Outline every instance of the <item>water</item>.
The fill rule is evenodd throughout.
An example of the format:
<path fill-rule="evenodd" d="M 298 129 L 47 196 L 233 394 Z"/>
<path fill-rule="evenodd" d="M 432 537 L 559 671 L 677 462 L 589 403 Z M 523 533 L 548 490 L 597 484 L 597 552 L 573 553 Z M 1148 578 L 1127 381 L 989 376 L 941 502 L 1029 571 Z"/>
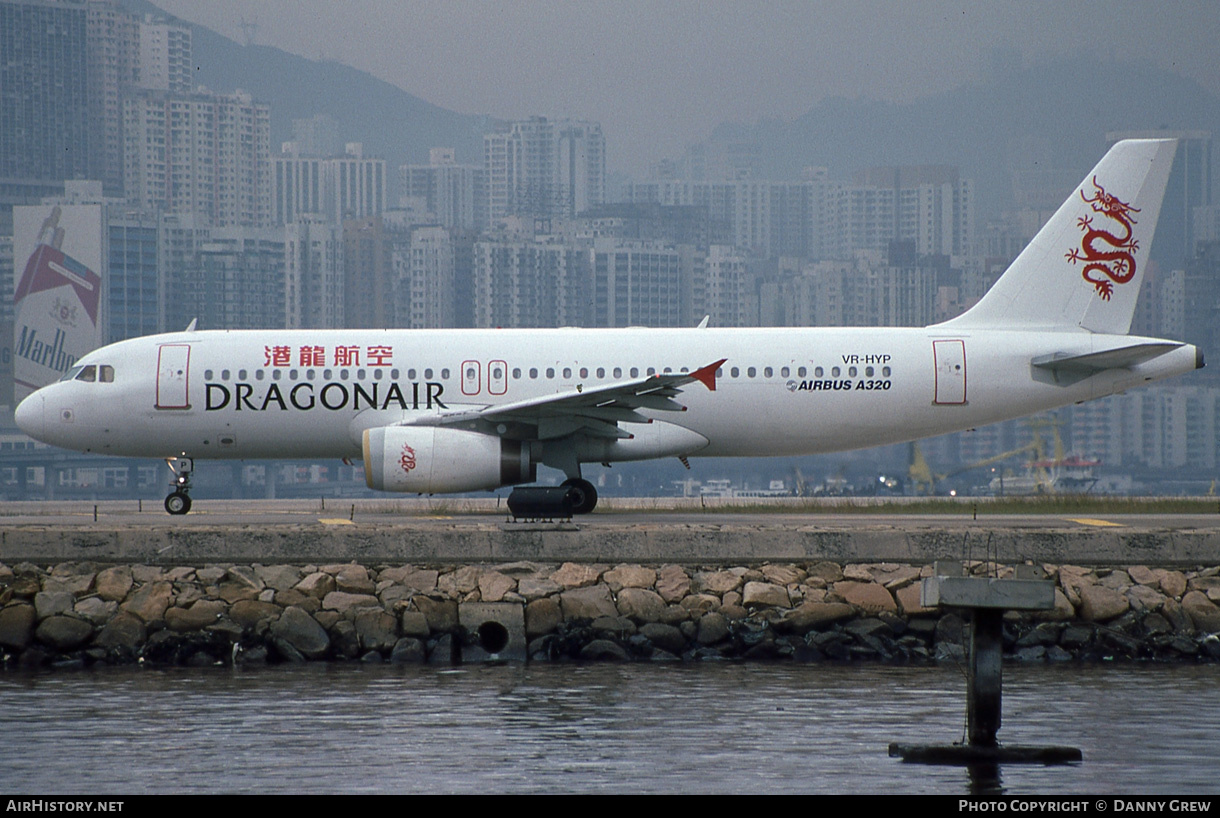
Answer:
<path fill-rule="evenodd" d="M 552 792 L 833 793 L 1182 794 L 1220 792 L 1219 666 L 1006 667 L 1003 743 L 1072 745 L 1083 749 L 1084 763 L 1066 766 L 1007 765 L 995 771 L 904 764 L 886 755 L 889 741 L 950 743 L 963 737 L 964 679 L 955 667 L 708 664 L 469 666 L 452 669 L 347 665 L 286 666 L 255 669 L 121 669 L 30 674 L 0 672 L 0 791 L 37 794 L 242 793 L 501 793 Z"/>

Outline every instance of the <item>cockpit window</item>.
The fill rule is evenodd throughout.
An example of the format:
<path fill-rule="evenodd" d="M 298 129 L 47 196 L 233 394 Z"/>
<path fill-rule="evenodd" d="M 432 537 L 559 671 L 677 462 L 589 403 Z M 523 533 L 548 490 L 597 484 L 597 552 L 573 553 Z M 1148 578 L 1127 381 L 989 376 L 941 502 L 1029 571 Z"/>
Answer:
<path fill-rule="evenodd" d="M 81 372 L 76 376 L 76 380 L 80 380 L 86 382 L 95 382 L 97 378 L 96 365 L 88 365 L 81 368 Z"/>
<path fill-rule="evenodd" d="M 109 383 L 114 381 L 114 370 L 113 366 L 107 365 L 99 365 L 99 381 L 105 383 Z"/>
<path fill-rule="evenodd" d="M 61 376 L 60 381 L 69 381 L 74 380 L 84 367 L 80 366 L 76 366 L 71 368 Z"/>

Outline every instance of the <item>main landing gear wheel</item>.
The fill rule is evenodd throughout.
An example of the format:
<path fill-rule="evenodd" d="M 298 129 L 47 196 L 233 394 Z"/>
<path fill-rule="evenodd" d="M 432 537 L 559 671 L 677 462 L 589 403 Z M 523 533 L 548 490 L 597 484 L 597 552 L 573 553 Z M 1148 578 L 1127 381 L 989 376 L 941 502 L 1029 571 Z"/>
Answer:
<path fill-rule="evenodd" d="M 572 510 L 573 514 L 586 514 L 592 512 L 597 503 L 598 497 L 597 492 L 592 483 L 580 478 L 574 478 L 564 481 L 561 485 L 569 487 L 576 493 Z"/>
<path fill-rule="evenodd" d="M 189 512 L 191 505 L 191 501 L 190 496 L 180 491 L 176 491 L 167 496 L 164 502 L 165 510 L 172 515 L 183 515 Z"/>

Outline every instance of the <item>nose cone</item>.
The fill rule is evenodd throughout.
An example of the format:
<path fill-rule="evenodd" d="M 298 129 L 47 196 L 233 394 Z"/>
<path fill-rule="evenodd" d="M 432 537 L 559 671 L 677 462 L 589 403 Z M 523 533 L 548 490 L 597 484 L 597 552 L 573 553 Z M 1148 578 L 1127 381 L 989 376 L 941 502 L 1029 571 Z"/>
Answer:
<path fill-rule="evenodd" d="M 42 441 L 45 435 L 44 410 L 45 399 L 40 393 L 34 393 L 23 400 L 16 408 L 14 415 L 15 422 L 24 433 L 33 438 Z"/>

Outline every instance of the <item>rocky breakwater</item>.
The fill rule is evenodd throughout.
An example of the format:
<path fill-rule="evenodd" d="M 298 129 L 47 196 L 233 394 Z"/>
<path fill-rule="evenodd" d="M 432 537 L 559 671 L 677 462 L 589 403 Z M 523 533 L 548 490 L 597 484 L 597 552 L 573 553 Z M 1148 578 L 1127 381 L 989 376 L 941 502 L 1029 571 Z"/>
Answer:
<path fill-rule="evenodd" d="M 346 660 L 451 663 L 506 655 L 518 637 L 522 660 L 747 660 L 916 662 L 959 659 L 963 654 L 963 619 L 955 613 L 921 608 L 918 582 L 932 567 L 891 564 L 772 564 L 725 567 L 518 563 L 456 566 L 268 565 L 178 566 L 62 564 L 47 568 L 27 563 L 0 566 L 0 656 L 6 668 L 140 662 L 199 665 L 317 660 Z M 1056 585 L 1054 610 L 1005 616 L 1005 649 L 1010 658 L 1025 661 L 1128 659 L 1195 662 L 1220 660 L 1220 567 L 1181 571 L 1146 567 L 1098 568 L 1042 566 Z M 976 575 L 1009 577 L 1010 568 L 973 562 L 968 568 Z"/>

